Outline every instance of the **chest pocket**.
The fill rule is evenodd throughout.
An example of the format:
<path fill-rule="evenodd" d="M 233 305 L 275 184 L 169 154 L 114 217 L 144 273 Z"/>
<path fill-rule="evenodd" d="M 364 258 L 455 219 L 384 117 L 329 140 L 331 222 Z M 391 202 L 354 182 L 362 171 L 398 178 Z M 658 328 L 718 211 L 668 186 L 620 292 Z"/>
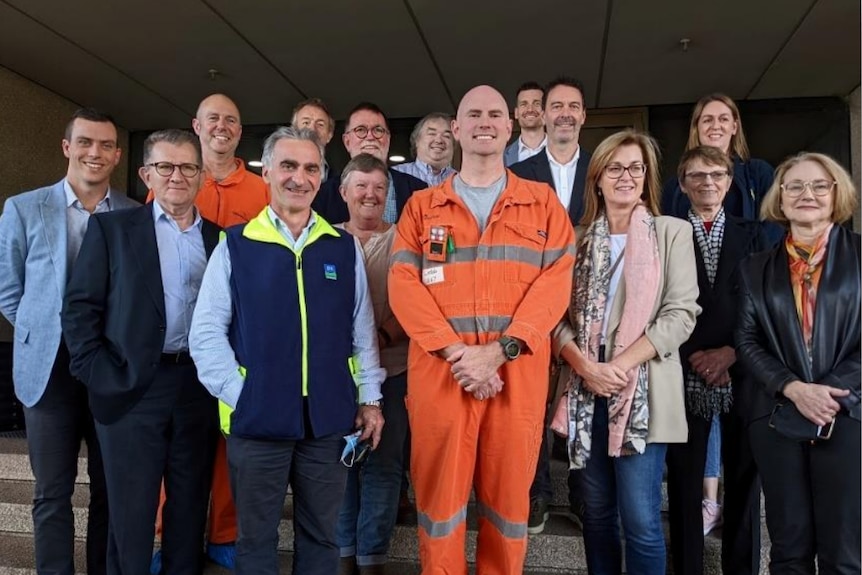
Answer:
<path fill-rule="evenodd" d="M 432 225 L 425 225 L 421 239 L 422 249 L 421 280 L 432 291 L 453 287 L 457 284 L 457 276 L 456 272 L 458 259 L 457 249 L 451 252 L 449 250 L 449 242 L 453 230 L 451 225 L 436 223 Z"/>
<path fill-rule="evenodd" d="M 506 222 L 504 233 L 504 281 L 515 283 L 533 283 L 541 272 L 542 268 L 544 248 L 546 238 L 542 236 L 536 227 L 525 224 Z"/>

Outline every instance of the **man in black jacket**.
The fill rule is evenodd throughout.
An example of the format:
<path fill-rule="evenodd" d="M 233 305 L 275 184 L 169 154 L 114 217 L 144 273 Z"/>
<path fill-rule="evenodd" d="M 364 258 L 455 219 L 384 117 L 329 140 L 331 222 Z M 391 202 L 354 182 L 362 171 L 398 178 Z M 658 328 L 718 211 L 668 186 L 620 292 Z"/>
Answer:
<path fill-rule="evenodd" d="M 373 103 L 363 102 L 354 107 L 349 115 L 342 138 L 345 147 L 352 158 L 361 153 L 368 153 L 387 163 L 391 135 L 386 116 L 380 108 Z M 390 169 L 389 173 L 390 181 L 383 218 L 387 222 L 396 223 L 407 200 L 414 191 L 427 188 L 427 184 L 415 177 Z M 332 224 L 344 222 L 349 219 L 348 209 L 339 191 L 342 178 L 332 175 L 322 184 L 319 192 L 312 205 L 312 209 Z"/>
<path fill-rule="evenodd" d="M 178 129 L 152 133 L 144 143 L 144 165 L 138 173 L 154 194 L 155 201 L 133 210 L 93 214 L 66 291 L 61 327 L 71 355 L 70 372 L 86 385 L 102 450 L 109 502 L 108 573 L 112 575 L 149 575 L 156 513 L 163 476 L 167 497 L 163 513 L 162 558 L 165 573 L 199 573 L 203 570 L 202 545 L 218 426 L 216 401 L 200 383 L 188 350 L 188 331 L 207 260 L 218 241 L 219 227 L 201 218 L 194 203 L 202 178 L 201 146 L 193 134 Z"/>

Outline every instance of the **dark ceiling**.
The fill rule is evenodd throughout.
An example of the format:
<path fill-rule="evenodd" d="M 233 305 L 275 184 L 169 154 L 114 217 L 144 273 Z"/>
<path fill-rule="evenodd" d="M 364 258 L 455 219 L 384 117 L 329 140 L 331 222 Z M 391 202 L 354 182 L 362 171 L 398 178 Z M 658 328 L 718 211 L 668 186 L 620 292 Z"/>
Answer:
<path fill-rule="evenodd" d="M 461 94 L 476 83 L 491 83 L 510 97 L 518 84 L 531 78 L 543 82 L 559 74 L 575 75 L 584 82 L 589 109 L 691 102 L 707 92 L 721 90 L 740 100 L 817 96 L 845 96 L 860 84 L 860 0 L 725 0 L 721 2 L 679 0 L 339 0 L 0 0 L 0 64 L 79 104 L 96 106 L 111 111 L 122 125 L 133 131 L 187 125 L 200 99 L 211 92 L 226 92 L 239 103 L 245 125 L 285 123 L 294 104 L 306 96 L 322 96 L 339 119 L 359 100 L 375 101 L 392 117 L 416 117 L 433 110 L 453 111 Z"/>

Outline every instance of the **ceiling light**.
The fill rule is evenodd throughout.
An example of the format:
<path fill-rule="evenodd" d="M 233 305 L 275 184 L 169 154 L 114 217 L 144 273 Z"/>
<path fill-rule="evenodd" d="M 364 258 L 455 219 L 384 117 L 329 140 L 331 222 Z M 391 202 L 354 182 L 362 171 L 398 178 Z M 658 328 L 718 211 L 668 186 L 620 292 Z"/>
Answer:
<path fill-rule="evenodd" d="M 248 166 L 258 168 L 263 166 L 263 163 L 259 160 L 252 160 L 248 162 Z"/>
<path fill-rule="evenodd" d="M 392 162 L 404 162 L 406 158 L 404 156 L 398 155 L 393 155 L 388 158 Z"/>

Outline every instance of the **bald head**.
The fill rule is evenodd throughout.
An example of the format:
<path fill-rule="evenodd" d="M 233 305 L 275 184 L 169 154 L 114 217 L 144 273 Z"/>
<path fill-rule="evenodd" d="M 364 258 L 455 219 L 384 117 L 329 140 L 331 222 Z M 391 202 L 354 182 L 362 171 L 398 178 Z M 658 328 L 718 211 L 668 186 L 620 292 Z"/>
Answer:
<path fill-rule="evenodd" d="M 480 103 L 484 105 L 495 105 L 508 114 L 506 100 L 499 91 L 492 87 L 487 85 L 480 85 L 469 90 L 461 99 L 457 112 L 457 119 L 461 119 L 464 113 Z"/>
<path fill-rule="evenodd" d="M 482 85 L 469 90 L 462 99 L 458 107 L 456 119 L 453 123 L 453 135 L 462 147 L 465 161 L 470 155 L 485 156 L 499 155 L 501 163 L 503 152 L 512 132 L 512 124 L 505 99 L 499 91 L 487 85 Z"/>
<path fill-rule="evenodd" d="M 212 94 L 201 101 L 197 110 L 196 116 L 192 121 L 192 126 L 195 132 L 199 137 L 204 156 L 205 165 L 212 153 L 222 157 L 233 157 L 239 144 L 242 130 L 240 115 L 237 105 L 228 96 L 221 94 Z"/>

